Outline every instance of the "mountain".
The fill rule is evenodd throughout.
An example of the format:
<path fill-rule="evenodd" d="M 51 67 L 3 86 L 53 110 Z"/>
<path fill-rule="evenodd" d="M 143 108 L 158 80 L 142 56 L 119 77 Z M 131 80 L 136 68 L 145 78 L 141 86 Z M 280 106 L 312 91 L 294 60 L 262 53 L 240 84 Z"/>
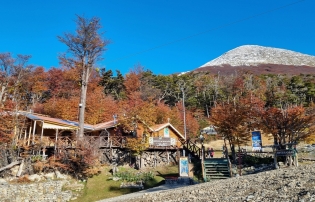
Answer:
<path fill-rule="evenodd" d="M 198 72 L 210 72 L 216 74 L 218 73 L 223 74 L 229 74 L 242 70 L 249 71 L 255 74 L 315 74 L 315 56 L 308 55 L 293 51 L 278 48 L 266 47 L 255 45 L 244 45 L 231 50 L 225 53 L 217 58 L 210 61 L 201 66 L 193 71 Z"/>

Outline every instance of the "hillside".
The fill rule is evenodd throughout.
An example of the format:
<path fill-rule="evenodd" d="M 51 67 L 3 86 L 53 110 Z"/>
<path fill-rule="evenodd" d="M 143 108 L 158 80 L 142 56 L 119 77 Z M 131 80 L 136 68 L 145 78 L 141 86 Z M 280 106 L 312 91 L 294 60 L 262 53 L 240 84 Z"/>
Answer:
<path fill-rule="evenodd" d="M 228 74 L 235 73 L 235 71 L 248 71 L 254 74 L 292 74 L 290 75 L 299 74 L 315 74 L 315 56 L 308 55 L 288 50 L 276 48 L 258 46 L 256 45 L 245 45 L 233 49 L 195 69 L 194 72 L 209 72 L 213 74 L 221 74 L 223 75 Z"/>

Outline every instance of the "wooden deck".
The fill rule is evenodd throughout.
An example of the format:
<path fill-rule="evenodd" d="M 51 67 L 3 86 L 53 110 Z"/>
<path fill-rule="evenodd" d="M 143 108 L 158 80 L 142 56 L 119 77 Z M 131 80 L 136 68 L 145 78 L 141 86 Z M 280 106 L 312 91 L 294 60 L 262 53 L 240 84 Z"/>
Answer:
<path fill-rule="evenodd" d="M 79 142 L 75 139 L 70 138 L 72 137 L 64 136 L 55 137 L 43 136 L 41 140 L 37 135 L 33 140 L 27 141 L 29 140 L 20 140 L 21 144 L 25 146 L 32 146 L 33 142 L 40 147 L 45 148 L 66 149 L 76 148 L 78 143 Z M 106 136 L 84 136 L 82 142 L 90 146 L 101 149 L 108 148 L 126 148 L 127 138 L 126 136 L 112 136 L 110 137 Z M 173 150 L 180 149 L 176 146 L 168 146 L 162 147 L 150 145 L 147 149 L 157 149 L 155 150 L 164 149 Z"/>

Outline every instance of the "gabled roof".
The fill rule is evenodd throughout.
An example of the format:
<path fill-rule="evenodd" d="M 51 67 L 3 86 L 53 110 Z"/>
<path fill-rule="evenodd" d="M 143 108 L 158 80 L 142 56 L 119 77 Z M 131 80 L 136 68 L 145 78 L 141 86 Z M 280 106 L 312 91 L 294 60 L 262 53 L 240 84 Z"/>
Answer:
<path fill-rule="evenodd" d="M 111 128 L 116 126 L 118 122 L 116 121 L 110 121 L 108 122 L 100 123 L 93 126 L 93 130 L 99 130 Z"/>
<path fill-rule="evenodd" d="M 51 129 L 71 129 L 71 130 L 80 128 L 78 122 L 66 120 L 61 119 L 57 118 L 48 117 L 40 114 L 35 114 L 21 111 L 18 113 L 32 120 L 41 121 L 45 122 L 44 123 L 44 128 Z M 85 124 L 84 125 L 84 129 L 89 130 L 93 130 L 93 125 Z"/>
<path fill-rule="evenodd" d="M 185 138 L 172 124 L 168 123 L 163 123 L 165 124 L 160 124 L 152 126 L 149 128 L 153 131 L 151 132 L 157 132 L 167 127 L 169 127 L 173 129 L 179 136 L 185 140 Z"/>

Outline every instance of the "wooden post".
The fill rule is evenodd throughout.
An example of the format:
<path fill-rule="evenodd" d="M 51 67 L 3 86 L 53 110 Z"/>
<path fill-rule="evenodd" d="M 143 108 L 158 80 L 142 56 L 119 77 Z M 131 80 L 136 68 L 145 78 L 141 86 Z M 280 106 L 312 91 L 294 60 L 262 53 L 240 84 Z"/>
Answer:
<path fill-rule="evenodd" d="M 42 142 L 43 133 L 44 129 L 44 121 L 42 121 L 42 128 L 41 132 L 40 141 Z"/>
<path fill-rule="evenodd" d="M 58 127 L 56 130 L 55 144 L 55 146 L 54 150 L 55 148 L 55 152 L 57 147 L 58 133 Z"/>
<path fill-rule="evenodd" d="M 204 163 L 203 152 L 203 148 L 201 148 L 201 157 L 200 155 L 201 159 L 201 162 L 202 176 L 205 182 L 207 181 L 204 170 Z"/>
<path fill-rule="evenodd" d="M 157 165 L 157 160 L 156 151 L 154 151 L 154 167 L 158 166 Z"/>
<path fill-rule="evenodd" d="M 33 129 L 32 140 L 32 144 L 34 144 L 35 137 L 36 123 L 37 122 L 35 119 Z"/>
<path fill-rule="evenodd" d="M 29 132 L 28 140 L 28 144 L 27 145 L 31 144 L 30 143 L 30 139 L 31 135 L 32 127 L 30 127 Z"/>
<path fill-rule="evenodd" d="M 288 156 L 287 155 L 288 161 L 289 166 L 292 166 L 292 155 Z"/>
<path fill-rule="evenodd" d="M 273 150 L 274 156 L 274 166 L 277 170 L 278 169 L 277 158 L 276 152 L 276 148 L 274 146 L 273 148 L 274 152 Z"/>
<path fill-rule="evenodd" d="M 26 144 L 27 140 L 26 142 L 27 135 L 27 131 L 25 130 L 24 138 L 23 145 L 27 145 Z"/>
<path fill-rule="evenodd" d="M 46 147 L 44 147 L 42 151 L 43 151 L 43 154 L 42 159 L 45 160 L 46 160 L 46 156 L 45 151 L 46 151 Z"/>
<path fill-rule="evenodd" d="M 298 155 L 297 152 L 294 158 L 294 164 L 297 168 L 298 166 Z"/>

